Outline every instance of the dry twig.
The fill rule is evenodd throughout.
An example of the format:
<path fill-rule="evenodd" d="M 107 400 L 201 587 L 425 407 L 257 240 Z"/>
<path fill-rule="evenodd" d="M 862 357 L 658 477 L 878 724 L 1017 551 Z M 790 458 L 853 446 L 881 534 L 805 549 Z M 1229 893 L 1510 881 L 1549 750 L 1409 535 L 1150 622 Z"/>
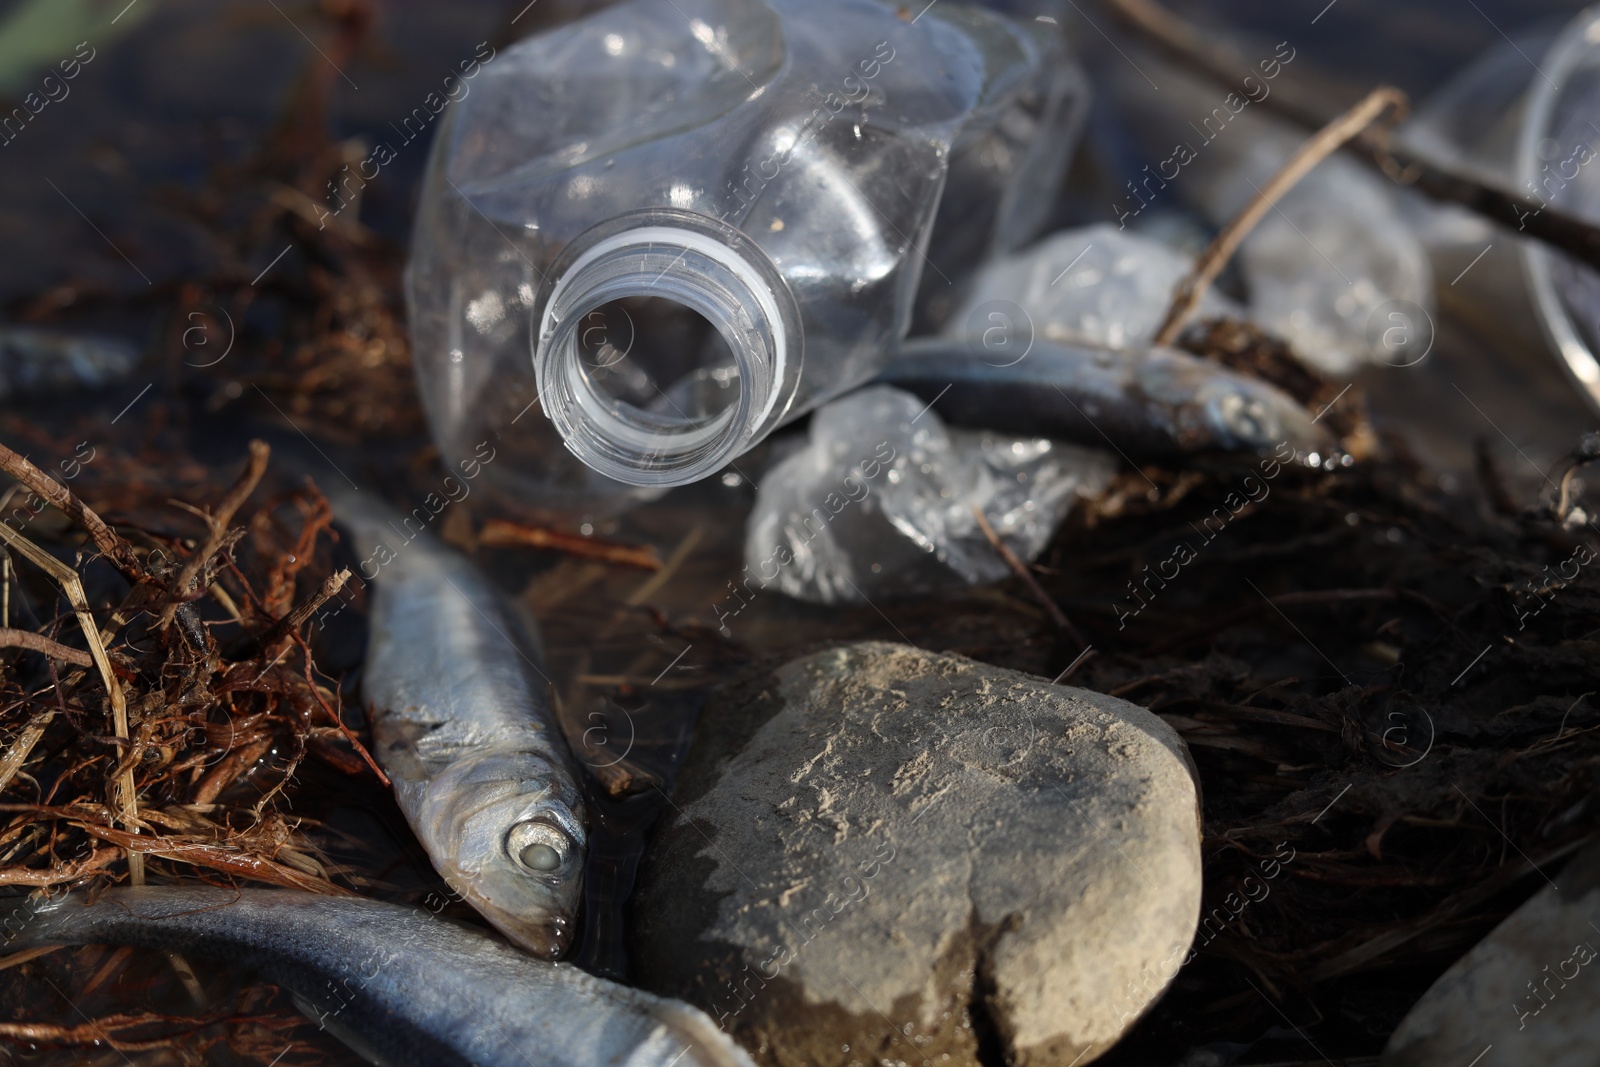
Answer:
<path fill-rule="evenodd" d="M 131 741 L 125 694 L 112 668 L 78 574 L 5 524 L 0 524 L 0 538 L 54 578 L 63 590 L 78 617 L 90 654 L 107 690 L 115 734 L 120 740 Z M 124 753 L 116 789 L 117 801 L 125 827 L 136 834 L 139 827 L 138 810 L 131 753 Z M 134 885 L 143 885 L 143 857 L 129 852 L 130 880 Z"/>
<path fill-rule="evenodd" d="M 200 1018 L 167 1015 L 150 1012 L 126 1012 L 70 1025 L 39 1022 L 0 1022 L 0 1038 L 31 1045 L 84 1046 L 108 1046 L 120 1053 L 151 1051 L 170 1049 L 174 1035 L 193 1032 L 223 1023 L 236 1023 L 242 1021 L 238 1014 L 226 1013 Z M 126 1036 L 126 1032 L 156 1026 L 167 1027 L 167 1033 L 142 1039 Z M 47 947 L 34 955 L 55 949 Z"/>
<path fill-rule="evenodd" d="M 325 580 L 317 593 L 272 624 L 250 647 L 266 650 L 270 654 L 276 654 L 278 644 L 283 637 L 296 632 L 318 610 L 341 591 L 352 576 L 352 572 L 346 567 Z"/>
<path fill-rule="evenodd" d="M 118 534 L 66 487 L 7 446 L 0 444 L 0 468 L 85 528 L 101 552 L 129 579 L 136 582 L 146 581 L 148 577 L 131 544 Z"/>
<path fill-rule="evenodd" d="M 489 519 L 479 536 L 480 544 L 490 547 L 523 547 L 558 551 L 570 555 L 599 560 L 610 563 L 658 572 L 663 565 L 654 547 L 619 544 L 545 528 L 521 524 L 502 519 Z"/>
<path fill-rule="evenodd" d="M 1389 110 L 1403 114 L 1408 105 L 1405 95 L 1395 88 L 1383 86 L 1374 90 L 1355 106 L 1328 124 L 1303 144 L 1255 194 L 1243 209 L 1214 237 L 1176 288 L 1167 315 L 1155 338 L 1155 344 L 1168 345 L 1174 341 L 1212 283 L 1225 267 L 1239 245 L 1261 219 L 1275 207 L 1277 199 L 1291 189 L 1319 163 Z"/>
<path fill-rule="evenodd" d="M 28 631 L 10 627 L 0 627 L 0 647 L 18 647 L 44 654 L 60 661 L 87 668 L 95 667 L 95 660 L 89 653 L 69 647 L 42 635 Z"/>
<path fill-rule="evenodd" d="M 145 854 L 213 870 L 233 876 L 326 895 L 351 896 L 351 891 L 281 863 L 224 843 L 140 836 L 72 816 L 72 820 L 92 836 L 121 847 L 132 853 Z"/>
<path fill-rule="evenodd" d="M 1088 643 L 1054 600 L 1043 589 L 1024 563 L 999 537 L 979 506 L 973 505 L 971 509 L 983 533 L 1010 569 L 1021 578 L 1049 615 L 1057 627 L 1064 630 L 1081 646 Z"/>
<path fill-rule="evenodd" d="M 1458 204 L 1490 220 L 1551 246 L 1600 271 L 1600 227 L 1549 204 L 1539 203 L 1391 143 L 1386 135 L 1368 132 L 1358 135 L 1350 145 L 1363 159 L 1395 181 L 1412 186 L 1435 200 Z M 1193 68 L 1226 85 L 1238 85 L 1256 72 L 1212 35 L 1191 24 L 1153 0 L 1105 0 L 1119 19 Z M 1316 130 L 1329 120 L 1326 108 L 1296 90 L 1291 82 L 1281 82 L 1261 102 L 1262 106 L 1301 126 Z"/>
<path fill-rule="evenodd" d="M 270 457 L 270 448 L 264 441 L 252 440 L 249 447 L 250 453 L 246 468 L 213 515 L 208 518 L 210 534 L 206 542 L 189 558 L 172 583 L 169 593 L 171 601 L 163 611 L 158 624 L 159 629 L 164 630 L 169 626 L 180 605 L 185 602 L 200 570 L 223 545 L 233 516 L 258 485 L 266 470 Z"/>
<path fill-rule="evenodd" d="M 660 777 L 642 768 L 626 757 L 618 757 L 602 744 L 591 742 L 589 735 L 591 730 L 575 719 L 556 689 L 552 687 L 551 694 L 554 701 L 556 714 L 571 747 L 585 766 L 611 797 L 620 798 L 652 788 L 660 788 L 664 783 Z"/>
<path fill-rule="evenodd" d="M 53 710 L 46 710 L 33 716 L 23 728 L 0 762 L 0 793 L 2 793 L 27 760 L 57 713 Z"/>

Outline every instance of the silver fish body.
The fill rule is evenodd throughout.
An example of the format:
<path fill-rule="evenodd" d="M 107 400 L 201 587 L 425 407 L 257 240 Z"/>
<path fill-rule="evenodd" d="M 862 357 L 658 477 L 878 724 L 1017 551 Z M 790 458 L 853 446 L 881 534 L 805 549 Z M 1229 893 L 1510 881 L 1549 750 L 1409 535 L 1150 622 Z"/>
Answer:
<path fill-rule="evenodd" d="M 363 578 L 374 582 L 363 688 L 372 713 L 376 756 L 392 780 L 398 804 L 441 877 L 514 942 L 543 957 L 556 958 L 569 943 L 579 899 L 587 840 L 581 791 L 569 748 L 545 696 L 547 684 L 533 644 L 517 615 L 477 567 L 418 527 L 419 523 L 361 495 L 334 493 L 335 514 L 355 536 Z"/>
<path fill-rule="evenodd" d="M 71 894 L 34 911 L 19 909 L 7 927 L 7 950 L 47 945 L 117 944 L 180 952 L 245 967 L 289 991 L 306 1014 L 369 1061 L 387 1067 L 614 1067 L 751 1067 L 749 1058 L 697 1008 L 591 976 L 572 965 L 536 960 L 482 933 L 411 907 L 367 899 L 337 898 L 289 890 L 186 887 L 111 888 L 90 904 L 82 894 Z"/>
<path fill-rule="evenodd" d="M 1170 348 L 1124 351 L 1036 339 L 1022 359 L 1001 364 L 975 340 L 928 338 L 908 342 L 875 381 L 915 393 L 933 405 L 943 419 L 961 425 L 1045 436 L 1097 447 L 1109 442 L 1130 459 L 1171 457 L 1210 452 L 1268 453 L 1286 444 L 1299 456 L 1328 452 L 1333 443 L 1298 403 L 1275 387 Z"/>
<path fill-rule="evenodd" d="M 0 398 L 69 395 L 88 389 L 104 388 L 125 380 L 134 372 L 139 360 L 138 349 L 125 341 L 107 336 L 63 333 L 53 330 L 8 326 L 0 328 Z M 191 339 L 186 331 L 185 344 Z"/>

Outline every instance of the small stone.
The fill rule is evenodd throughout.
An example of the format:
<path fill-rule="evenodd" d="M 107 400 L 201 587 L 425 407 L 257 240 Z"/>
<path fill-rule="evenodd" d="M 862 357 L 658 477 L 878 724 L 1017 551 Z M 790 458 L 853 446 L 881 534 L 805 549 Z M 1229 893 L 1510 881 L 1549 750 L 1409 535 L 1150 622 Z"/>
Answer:
<path fill-rule="evenodd" d="M 1182 962 L 1196 928 L 1201 892 L 1197 787 L 1185 744 L 1159 717 L 1126 701 L 967 660 L 888 643 L 862 643 L 813 654 L 735 682 L 707 709 L 677 788 L 673 813 L 645 854 L 634 904 L 638 973 L 645 987 L 699 1004 L 767 1066 L 839 1062 L 842 1045 L 864 1060 L 1054 1067 L 1088 1063 L 1111 1046 L 1159 995 Z"/>
<path fill-rule="evenodd" d="M 1392 1036 L 1379 1063 L 1383 1067 L 1592 1067 L 1600 1047 L 1600 862 L 1600 845 L 1590 845 L 1556 876 L 1554 884 L 1539 891 L 1447 970 L 1413 1007 Z"/>

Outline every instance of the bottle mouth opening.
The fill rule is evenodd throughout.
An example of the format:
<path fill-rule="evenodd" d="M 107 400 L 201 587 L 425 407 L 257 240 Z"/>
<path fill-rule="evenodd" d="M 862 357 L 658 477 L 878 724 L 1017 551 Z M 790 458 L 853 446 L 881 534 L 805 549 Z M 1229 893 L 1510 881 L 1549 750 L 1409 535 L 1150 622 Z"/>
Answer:
<path fill-rule="evenodd" d="M 685 484 L 714 473 L 774 425 L 788 404 L 779 398 L 795 377 L 790 351 L 797 337 L 788 291 L 765 257 L 722 234 L 682 225 L 635 225 L 588 242 L 580 238 L 556 280 L 539 321 L 534 358 L 542 405 L 573 454 L 601 473 L 627 484 L 658 487 Z"/>

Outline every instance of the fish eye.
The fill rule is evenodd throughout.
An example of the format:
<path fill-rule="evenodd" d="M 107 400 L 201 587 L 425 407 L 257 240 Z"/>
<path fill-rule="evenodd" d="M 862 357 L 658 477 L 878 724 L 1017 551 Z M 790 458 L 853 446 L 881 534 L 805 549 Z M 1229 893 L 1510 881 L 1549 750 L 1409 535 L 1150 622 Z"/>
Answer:
<path fill-rule="evenodd" d="M 561 859 L 559 852 L 549 845 L 542 843 L 536 843 L 525 847 L 519 855 L 519 860 L 524 866 L 541 871 L 550 871 L 555 869 L 559 866 Z"/>
<path fill-rule="evenodd" d="M 1244 442 L 1267 441 L 1279 435 L 1276 420 L 1266 404 L 1256 398 L 1232 394 L 1222 397 L 1219 406 L 1219 413 L 1225 426 Z"/>
<path fill-rule="evenodd" d="M 572 842 L 562 830 L 542 820 L 535 819 L 518 823 L 507 833 L 506 851 L 524 870 L 534 874 L 550 874 L 564 866 L 573 852 Z"/>

